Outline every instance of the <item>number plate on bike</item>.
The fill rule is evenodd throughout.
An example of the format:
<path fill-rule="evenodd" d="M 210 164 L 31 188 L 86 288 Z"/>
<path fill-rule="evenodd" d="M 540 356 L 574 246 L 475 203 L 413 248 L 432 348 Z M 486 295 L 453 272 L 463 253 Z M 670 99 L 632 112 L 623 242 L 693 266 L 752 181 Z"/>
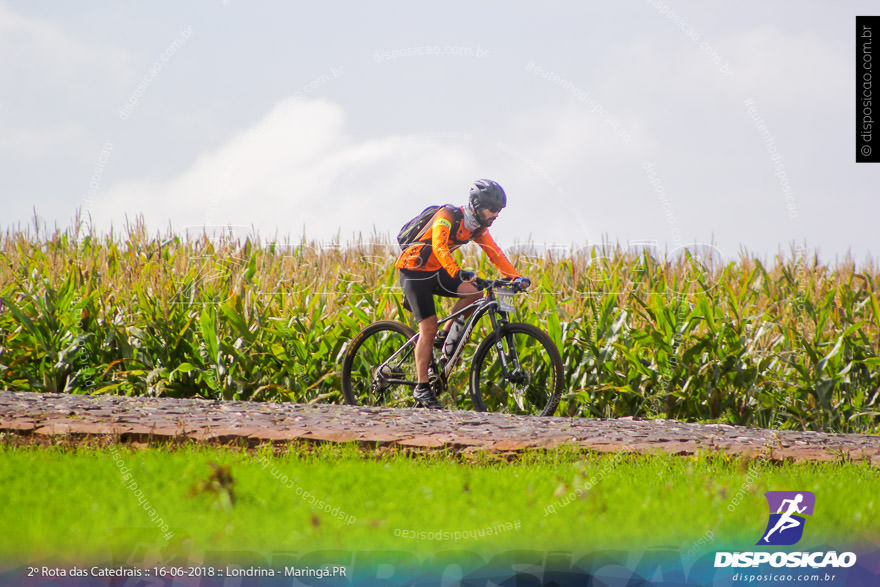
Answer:
<path fill-rule="evenodd" d="M 495 288 L 495 297 L 498 303 L 499 310 L 503 312 L 512 312 L 515 310 L 514 297 L 514 290 L 511 288 Z"/>

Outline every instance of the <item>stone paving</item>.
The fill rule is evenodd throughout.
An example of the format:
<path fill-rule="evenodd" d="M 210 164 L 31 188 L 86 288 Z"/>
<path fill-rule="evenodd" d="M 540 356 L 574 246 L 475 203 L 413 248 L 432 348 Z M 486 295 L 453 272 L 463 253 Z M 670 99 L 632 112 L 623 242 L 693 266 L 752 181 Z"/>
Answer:
<path fill-rule="evenodd" d="M 880 467 L 880 436 L 768 430 L 717 424 L 693 424 L 669 420 L 623 419 L 544 418 L 473 412 L 363 407 L 329 404 L 308 405 L 143 397 L 93 396 L 0 391 L 0 432 L 40 439 L 110 437 L 122 442 L 168 441 L 187 440 L 257 444 L 268 441 L 356 442 L 367 445 L 427 450 L 436 449 L 506 452 L 571 445 L 604 452 L 633 451 L 642 453 L 663 452 L 686 455 L 701 452 L 717 452 L 778 460 L 817 461 L 865 460 Z"/>

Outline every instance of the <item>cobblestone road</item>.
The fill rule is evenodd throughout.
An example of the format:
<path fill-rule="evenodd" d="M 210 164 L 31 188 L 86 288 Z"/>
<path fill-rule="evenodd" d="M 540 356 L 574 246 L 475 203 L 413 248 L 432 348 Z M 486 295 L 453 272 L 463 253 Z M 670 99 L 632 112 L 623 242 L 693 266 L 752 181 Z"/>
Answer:
<path fill-rule="evenodd" d="M 671 420 L 539 418 L 459 411 L 438 411 L 361 407 L 325 404 L 313 405 L 105 396 L 0 392 L 0 431 L 33 438 L 110 436 L 122 441 L 186 440 L 252 443 L 301 440 L 332 442 L 357 442 L 368 445 L 423 449 L 449 448 L 467 451 L 519 451 L 568 444 L 604 452 L 626 451 L 692 454 L 698 451 L 721 451 L 731 454 L 803 461 L 866 460 L 880 467 L 880 436 L 781 431 L 712 424 L 689 424 Z"/>

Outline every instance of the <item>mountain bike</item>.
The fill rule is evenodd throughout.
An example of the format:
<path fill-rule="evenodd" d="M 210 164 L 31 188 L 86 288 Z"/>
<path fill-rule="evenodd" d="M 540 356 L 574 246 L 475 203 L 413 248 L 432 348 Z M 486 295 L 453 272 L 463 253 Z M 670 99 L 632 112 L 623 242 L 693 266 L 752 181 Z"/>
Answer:
<path fill-rule="evenodd" d="M 478 278 L 474 281 L 478 289 L 486 291 L 482 298 L 438 322 L 439 326 L 472 310 L 449 357 L 435 348 L 429 370 L 429 378 L 441 402 L 449 404 L 443 393 L 449 390 L 449 377 L 463 356 L 463 352 L 479 321 L 486 315 L 489 319 L 489 332 L 470 357 L 470 395 L 474 410 L 548 416 L 555 412 L 563 390 L 563 365 L 559 351 L 549 335 L 531 324 L 510 321 L 510 316 L 515 310 L 515 295 L 524 290 L 517 283 L 505 280 L 487 280 Z M 369 325 L 353 338 L 345 352 L 342 369 L 342 390 L 347 403 L 355 405 L 413 407 L 412 391 L 418 381 L 414 353 L 419 334 L 407 325 L 394 321 L 380 321 Z"/>

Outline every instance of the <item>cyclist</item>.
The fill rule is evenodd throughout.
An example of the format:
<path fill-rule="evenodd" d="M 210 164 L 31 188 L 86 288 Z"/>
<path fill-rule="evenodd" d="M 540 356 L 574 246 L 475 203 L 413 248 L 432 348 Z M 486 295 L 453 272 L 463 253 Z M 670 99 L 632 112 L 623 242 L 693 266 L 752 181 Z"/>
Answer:
<path fill-rule="evenodd" d="M 471 186 L 467 204 L 461 207 L 445 206 L 438 210 L 414 243 L 402 252 L 394 266 L 400 270 L 400 282 L 404 292 L 405 307 L 412 311 L 419 326 L 419 338 L 415 347 L 415 359 L 419 382 L 413 392 L 417 405 L 435 409 L 441 408 L 435 390 L 430 387 L 428 370 L 438 326 L 433 294 L 459 298 L 452 309 L 453 313 L 478 300 L 481 295 L 474 283 L 476 273 L 460 268 L 451 252 L 472 240 L 479 244 L 491 261 L 505 276 L 521 280 L 522 287 L 529 287 L 530 281 L 519 274 L 491 237 L 488 230 L 507 203 L 506 194 L 499 184 L 492 180 L 480 179 Z M 454 321 L 449 320 L 437 343 L 447 335 Z"/>

